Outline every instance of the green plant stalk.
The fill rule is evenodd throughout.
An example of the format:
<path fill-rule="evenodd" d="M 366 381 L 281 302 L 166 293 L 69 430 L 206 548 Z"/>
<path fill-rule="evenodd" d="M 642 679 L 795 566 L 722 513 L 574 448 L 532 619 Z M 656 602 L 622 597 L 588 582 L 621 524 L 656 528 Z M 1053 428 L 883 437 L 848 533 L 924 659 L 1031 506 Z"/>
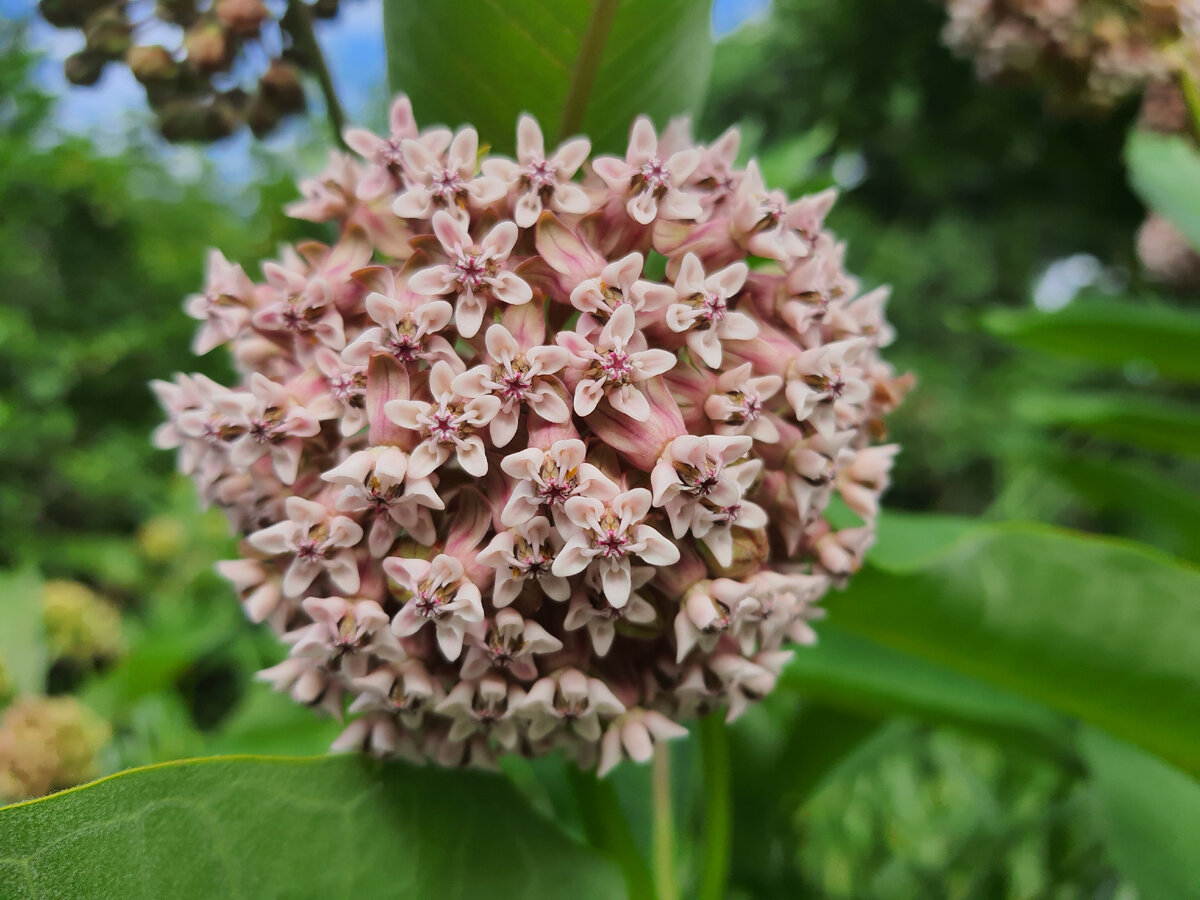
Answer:
<path fill-rule="evenodd" d="M 655 747 L 652 766 L 653 800 L 653 866 L 658 900 L 675 900 L 679 896 L 676 878 L 674 827 L 671 787 L 670 744 L 663 742 Z"/>
<path fill-rule="evenodd" d="M 1190 116 L 1192 136 L 1194 140 L 1200 142 L 1200 91 L 1195 82 L 1186 71 L 1180 71 L 1179 76 L 1180 87 Z"/>
<path fill-rule="evenodd" d="M 595 0 L 589 20 L 571 76 L 560 122 L 559 133 L 560 141 L 580 131 L 593 84 L 603 55 L 603 51 L 617 11 L 619 0 Z"/>
<path fill-rule="evenodd" d="M 333 134 L 335 144 L 341 149 L 348 150 L 342 135 L 345 128 L 345 114 L 336 93 L 331 74 L 313 28 L 311 11 L 303 0 L 288 0 L 284 24 L 315 74 L 325 100 L 327 114 Z"/>
<path fill-rule="evenodd" d="M 594 773 L 583 771 L 568 763 L 566 767 L 567 778 L 575 797 L 588 841 L 596 848 L 605 853 L 619 865 L 626 882 L 630 900 L 656 900 L 654 880 L 649 866 L 639 850 L 621 808 L 613 786 L 597 778 Z"/>
<path fill-rule="evenodd" d="M 700 882 L 697 896 L 702 900 L 724 900 L 730 866 L 731 846 L 731 808 L 732 804 L 730 754 L 728 736 L 722 713 L 712 713 L 700 720 L 698 727 L 701 753 L 704 816 Z"/>

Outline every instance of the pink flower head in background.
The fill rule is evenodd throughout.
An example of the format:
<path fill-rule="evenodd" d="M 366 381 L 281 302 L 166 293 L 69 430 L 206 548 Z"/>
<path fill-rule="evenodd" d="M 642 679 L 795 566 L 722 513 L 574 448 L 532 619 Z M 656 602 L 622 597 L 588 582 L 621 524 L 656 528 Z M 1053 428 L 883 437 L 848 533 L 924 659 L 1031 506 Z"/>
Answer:
<path fill-rule="evenodd" d="M 812 644 L 822 594 L 853 576 L 871 543 L 896 446 L 882 443 L 884 419 L 908 387 L 879 354 L 893 336 L 884 318 L 885 290 L 862 292 L 842 267 L 844 249 L 823 226 L 833 193 L 793 199 L 766 186 L 756 164 L 738 169 L 736 129 L 701 147 L 679 123 L 658 134 L 646 118 L 635 122 L 625 156 L 588 159 L 589 141 L 576 137 L 549 151 L 533 118 L 519 121 L 515 159 L 479 155 L 475 130 L 420 129 L 402 97 L 383 137 L 355 128 L 345 135 L 361 161 L 335 154 L 328 171 L 308 181 L 294 215 L 336 226 L 336 242 L 285 248 L 259 284 L 214 250 L 204 291 L 187 302 L 200 324 L 196 351 L 229 345 L 239 377 L 231 388 L 196 374 L 153 385 L 169 419 L 154 435 L 243 538 L 241 559 L 220 563 L 250 617 L 279 633 L 290 655 L 261 676 L 279 690 L 349 720 L 335 747 L 448 765 L 494 765 L 499 754 L 559 752 L 604 772 L 624 758 L 645 761 L 656 743 L 685 735 L 682 720 L 718 707 L 731 718 L 772 689 L 793 645 Z M 836 497 L 858 521 L 839 528 L 825 513 Z"/>

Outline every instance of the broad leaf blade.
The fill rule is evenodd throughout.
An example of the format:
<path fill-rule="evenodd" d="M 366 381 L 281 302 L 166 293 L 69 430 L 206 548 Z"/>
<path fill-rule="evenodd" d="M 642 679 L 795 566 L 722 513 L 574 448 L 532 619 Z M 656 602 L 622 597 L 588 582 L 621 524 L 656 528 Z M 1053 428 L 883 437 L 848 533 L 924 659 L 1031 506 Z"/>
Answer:
<path fill-rule="evenodd" d="M 1026 420 L 1039 425 L 1058 426 L 1125 444 L 1168 453 L 1200 456 L 1200 415 L 1194 407 L 1182 403 L 1155 399 L 1144 395 L 1109 393 L 1057 393 L 1053 394 L 1032 394 L 1018 398 L 1014 405 L 1016 413 Z"/>
<path fill-rule="evenodd" d="M 475 772 L 386 766 L 353 757 L 305 759 L 229 757 L 181 762 L 135 770 L 45 799 L 0 809 L 0 896 L 18 898 L 95 897 L 127 898 L 278 897 L 561 897 L 567 884 L 573 897 L 605 900 L 623 895 L 622 879 L 609 863 L 568 839 L 551 824 L 532 813 L 504 779 Z"/>
<path fill-rule="evenodd" d="M 944 550 L 908 565 L 868 565 L 851 583 L 846 595 L 830 601 L 831 621 L 857 634 L 1034 698 L 1059 711 L 1095 723 L 1193 771 L 1200 771 L 1200 669 L 1200 572 L 1147 547 L 1026 524 L 980 526 Z"/>
<path fill-rule="evenodd" d="M 1133 131 L 1126 146 L 1126 159 L 1132 186 L 1147 206 L 1167 219 L 1183 233 L 1193 248 L 1200 250 L 1200 155 L 1189 141 L 1177 136 L 1167 136 L 1144 131 Z"/>
<path fill-rule="evenodd" d="M 992 333 L 1021 346 L 1057 355 L 1117 366 L 1135 362 L 1149 362 L 1165 377 L 1189 380 L 1200 380 L 1200 314 L 1164 304 L 1084 297 L 1078 299 L 1061 310 L 1049 313 L 1032 310 L 993 309 L 983 317 L 983 324 Z"/>
<path fill-rule="evenodd" d="M 551 149 L 559 130 L 569 88 L 591 20 L 593 0 L 559 0 L 553 3 L 519 0 L 502 3 L 479 3 L 472 0 L 442 0 L 436 4 L 414 0 L 384 0 L 390 87 L 408 94 L 421 123 L 474 124 L 483 142 L 504 153 L 513 151 L 517 114 L 528 111 L 539 120 Z M 703 98 L 713 55 L 709 0 L 620 0 L 587 98 L 582 129 L 600 151 L 622 150 L 632 119 L 646 113 L 662 128 L 672 116 L 694 112 Z"/>
<path fill-rule="evenodd" d="M 1144 898 L 1200 899 L 1200 784 L 1164 762 L 1095 729 L 1087 729 L 1080 735 L 1080 748 L 1091 771 L 1101 826 L 1106 835 L 1109 852 L 1119 869 L 1135 883 Z"/>

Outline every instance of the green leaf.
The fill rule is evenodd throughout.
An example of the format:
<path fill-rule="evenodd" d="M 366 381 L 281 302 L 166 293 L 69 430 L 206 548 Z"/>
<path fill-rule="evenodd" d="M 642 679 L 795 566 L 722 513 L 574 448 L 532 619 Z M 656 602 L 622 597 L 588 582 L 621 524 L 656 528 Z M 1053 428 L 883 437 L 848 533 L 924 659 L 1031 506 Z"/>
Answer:
<path fill-rule="evenodd" d="M 1200 766 L 1200 667 L 1200 572 L 1148 547 L 1031 524 L 980 526 L 938 553 L 903 564 L 870 564 L 852 580 L 846 594 L 830 601 L 831 621 L 851 632 L 1039 700 L 1058 711 L 1095 723 L 1195 772 Z"/>
<path fill-rule="evenodd" d="M 384 26 L 391 88 L 410 95 L 419 122 L 471 123 L 479 130 L 481 142 L 503 152 L 513 151 L 517 114 L 528 111 L 539 120 L 550 148 L 557 137 L 581 132 L 590 136 L 597 151 L 623 151 L 633 117 L 646 113 L 662 128 L 672 116 L 694 112 L 703 99 L 713 55 L 709 0 L 578 0 L 509 0 L 503 3 L 480 3 L 473 0 L 384 0 Z"/>
<path fill-rule="evenodd" d="M 43 693 L 48 662 L 43 633 L 41 597 L 41 580 L 36 571 L 29 568 L 13 572 L 0 572 L 0 668 L 4 676 L 0 681 L 21 694 Z"/>
<path fill-rule="evenodd" d="M 1149 362 L 1165 377 L 1200 381 L 1200 316 L 1193 312 L 1159 303 L 1082 297 L 1056 312 L 1047 313 L 1034 310 L 994 309 L 985 314 L 982 321 L 987 330 L 1020 346 L 1058 355 L 1109 365 L 1121 366 L 1135 362 Z"/>
<path fill-rule="evenodd" d="M 1147 206 L 1167 219 L 1181 231 L 1194 249 L 1200 250 L 1200 155 L 1190 142 L 1179 136 L 1170 136 L 1137 130 L 1131 133 L 1126 149 L 1126 160 L 1132 186 Z"/>
<path fill-rule="evenodd" d="M 782 676 L 781 685 L 840 706 L 875 715 L 906 713 L 930 722 L 951 724 L 1061 756 L 1071 755 L 1073 736 L 1068 720 L 1030 699 L 935 663 L 883 645 L 831 623 L 819 627 L 820 640 L 815 647 L 800 648 Z"/>
<path fill-rule="evenodd" d="M 1147 395 L 1095 393 L 1061 393 L 1057 394 L 1032 394 L 1018 398 L 1014 404 L 1016 413 L 1026 421 L 1045 426 L 1058 426 L 1122 443 L 1157 451 L 1200 456 L 1200 412 L 1195 407 L 1180 403 L 1155 399 Z"/>
<path fill-rule="evenodd" d="M 1200 785 L 1180 771 L 1130 745 L 1095 729 L 1085 729 L 1080 737 L 1080 747 L 1091 771 L 1099 821 L 1106 836 L 1109 853 L 1120 870 L 1134 882 L 1143 898 L 1200 898 Z"/>
<path fill-rule="evenodd" d="M 78 789 L 0 810 L 0 896 L 11 898 L 101 897 L 128 900 L 135 898 L 282 897 L 561 897 L 567 884 L 573 897 L 603 900 L 623 896 L 621 877 L 607 861 L 570 840 L 551 824 L 532 813 L 504 779 L 477 772 L 414 768 L 344 756 L 309 759 L 230 757 L 187 761 L 133 770 Z"/>

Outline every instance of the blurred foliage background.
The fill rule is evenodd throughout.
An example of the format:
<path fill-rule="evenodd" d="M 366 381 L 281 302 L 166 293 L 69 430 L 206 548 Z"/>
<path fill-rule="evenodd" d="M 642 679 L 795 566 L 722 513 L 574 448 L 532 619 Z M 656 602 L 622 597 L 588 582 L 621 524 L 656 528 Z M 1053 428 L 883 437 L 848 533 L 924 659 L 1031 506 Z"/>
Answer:
<path fill-rule="evenodd" d="M 1127 185 L 1124 154 L 1135 107 L 1081 119 L 1050 116 L 1038 90 L 985 85 L 938 43 L 944 11 L 925 0 L 776 0 L 768 19 L 752 22 L 720 41 L 700 136 L 709 137 L 740 121 L 770 180 L 794 193 L 837 184 L 844 190 L 830 224 L 849 243 L 849 268 L 868 283 L 894 286 L 890 315 L 900 337 L 889 358 L 918 375 L 919 387 L 892 421 L 902 447 L 889 500 L 891 509 L 1053 524 L 1140 541 L 1192 562 L 1200 561 L 1200 482 L 1195 299 L 1148 283 L 1137 263 L 1133 238 L 1146 210 Z M 0 615 L 13 624 L 1 641 L 7 694 L 73 696 L 107 724 L 107 733 L 75 729 L 97 758 L 27 792 L 138 764 L 218 752 L 316 753 L 328 746 L 331 724 L 252 683 L 253 671 L 277 660 L 278 645 L 248 625 L 211 563 L 232 551 L 221 517 L 196 514 L 192 492 L 148 439 L 160 416 L 146 382 L 183 368 L 220 373 L 220 354 L 196 362 L 188 350 L 194 323 L 178 311 L 181 300 L 201 284 L 205 248 L 216 245 L 251 271 L 281 243 L 312 232 L 280 212 L 295 193 L 295 160 L 257 154 L 263 177 L 236 189 L 211 168 L 181 182 L 146 129 L 135 130 L 116 155 L 55 129 L 52 100 L 35 85 L 20 25 L 0 31 L 0 466 Z M 738 897 L 1139 897 L 1099 832 L 1097 798 L 1077 758 L 1049 743 L 997 734 L 932 705 L 866 702 L 872 692 L 821 691 L 799 675 L 734 727 L 734 892 Z M 545 807 L 559 806 L 553 776 L 516 763 L 509 774 Z M 623 803 L 633 809 L 647 774 L 628 769 L 615 780 Z M 325 130 L 316 127 L 301 159 L 318 156 Z"/>

